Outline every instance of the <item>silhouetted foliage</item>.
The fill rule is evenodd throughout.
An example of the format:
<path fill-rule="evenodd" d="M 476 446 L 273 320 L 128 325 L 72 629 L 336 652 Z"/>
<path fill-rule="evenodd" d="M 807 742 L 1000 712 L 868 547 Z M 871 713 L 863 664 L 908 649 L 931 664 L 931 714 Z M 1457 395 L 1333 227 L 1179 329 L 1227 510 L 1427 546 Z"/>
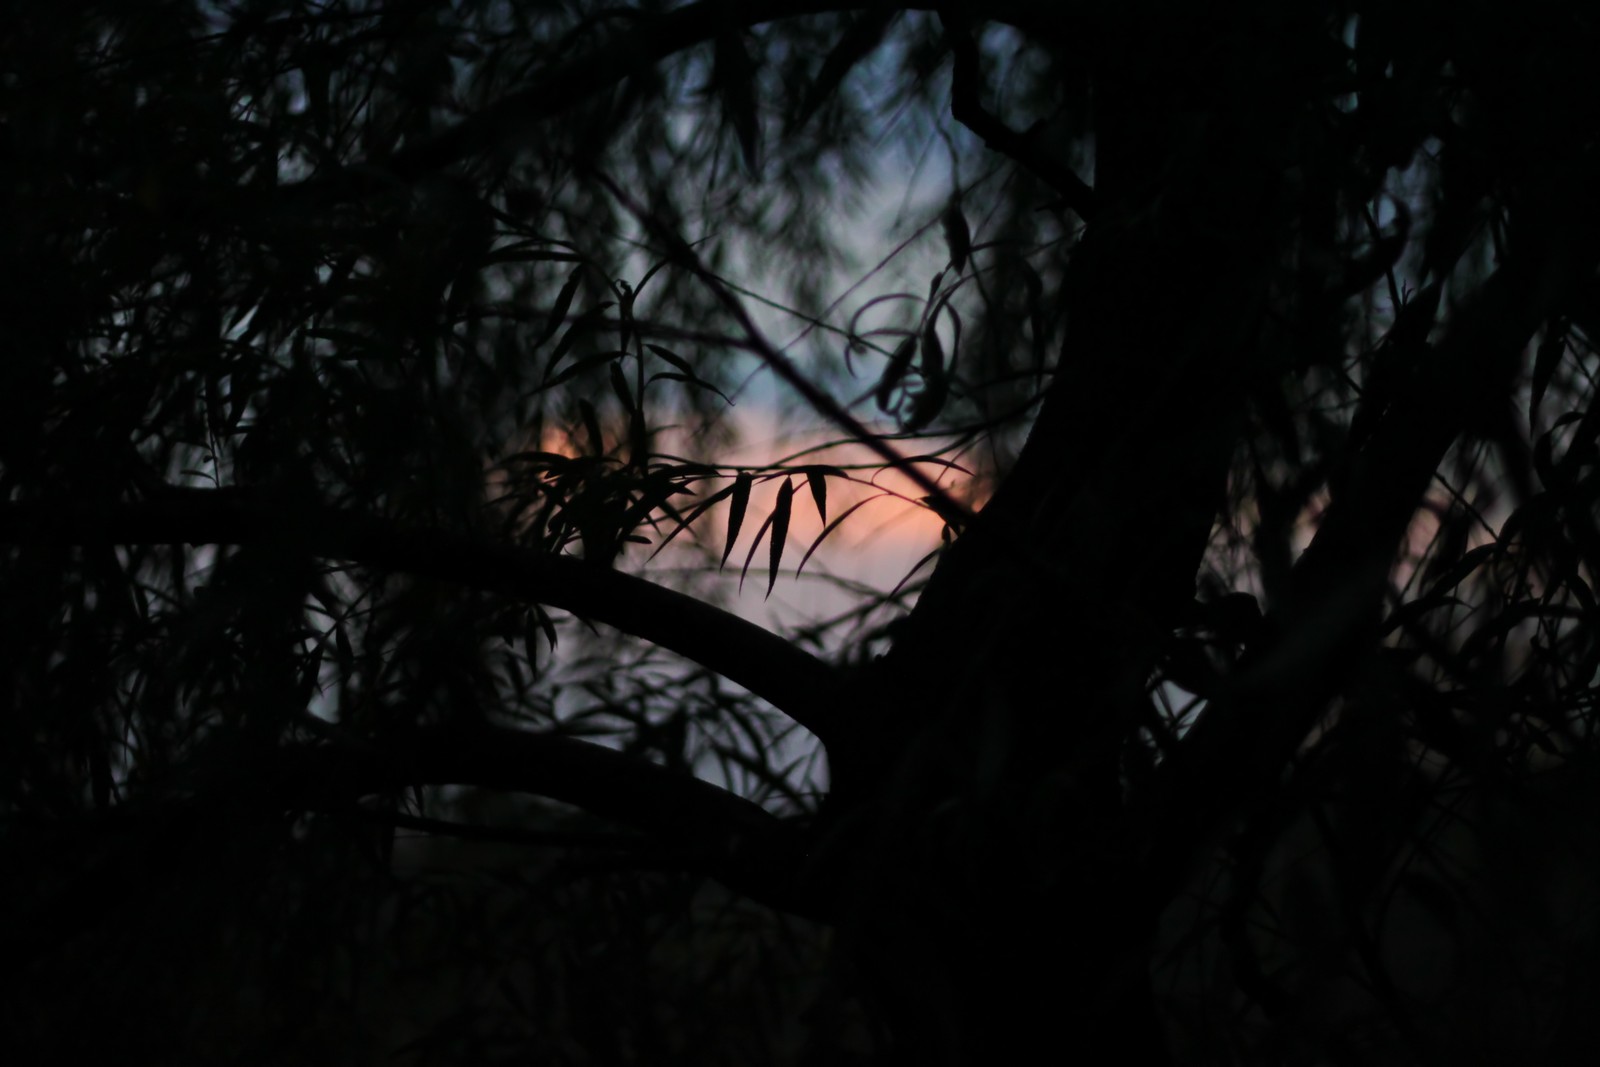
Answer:
<path fill-rule="evenodd" d="M 1596 765 L 1600 312 L 1600 97 L 1590 85 L 1600 26 L 1580 4 L 823 3 L 819 0 L 254 2 L 30 4 L 0 42 L 6 219 L 0 230 L 0 957 L 14 992 L 0 1009 L 10 1059 L 211 1062 L 990 1064 L 1070 1057 L 1167 1064 L 1567 1063 L 1587 1051 L 1600 979 L 1600 769 Z M 933 556 L 877 589 L 815 563 L 879 501 L 943 528 Z M 736 615 L 805 574 L 848 607 L 763 628 Z M 810 434 L 750 458 L 763 426 Z M 902 206 L 892 226 L 867 210 L 887 192 Z"/>

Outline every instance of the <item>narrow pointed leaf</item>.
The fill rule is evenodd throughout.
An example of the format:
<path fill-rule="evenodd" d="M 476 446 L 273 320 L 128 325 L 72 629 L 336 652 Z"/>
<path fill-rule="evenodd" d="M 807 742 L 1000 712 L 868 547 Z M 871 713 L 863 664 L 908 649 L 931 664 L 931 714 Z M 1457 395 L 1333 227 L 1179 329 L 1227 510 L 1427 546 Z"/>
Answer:
<path fill-rule="evenodd" d="M 824 59 L 816 79 L 809 88 L 797 115 L 794 127 L 797 131 L 806 125 L 829 97 L 833 96 L 853 68 L 879 45 L 889 24 L 899 13 L 891 10 L 879 10 L 866 13 L 853 21 Z"/>
<path fill-rule="evenodd" d="M 603 457 L 605 453 L 604 440 L 597 414 L 592 404 L 587 399 L 579 399 L 578 403 L 582 419 L 589 437 L 593 454 L 597 457 Z"/>
<path fill-rule="evenodd" d="M 695 376 L 671 372 L 658 372 L 647 380 L 651 382 L 662 379 L 679 382 L 699 388 L 708 390 L 716 394 L 730 406 L 736 406 L 729 396 L 713 385 Z"/>
<path fill-rule="evenodd" d="M 756 110 L 757 91 L 754 66 L 737 31 L 720 34 L 715 41 L 715 77 L 724 112 L 734 129 L 746 168 L 751 175 L 757 174 L 759 159 L 759 122 Z"/>
<path fill-rule="evenodd" d="M 537 621 L 543 631 L 551 650 L 555 649 L 557 645 L 557 633 L 552 618 L 541 606 L 535 605 L 533 610 Z"/>
<path fill-rule="evenodd" d="M 718 388 L 698 376 L 689 362 L 669 349 L 646 342 L 645 347 L 669 364 L 678 369 L 681 373 L 662 372 L 652 376 L 651 381 L 661 378 L 683 382 L 714 392 L 731 406 L 735 403 Z"/>
<path fill-rule="evenodd" d="M 541 388 L 549 388 L 563 383 L 573 378 L 593 370 L 606 363 L 614 363 L 618 356 L 616 351 L 606 351 L 585 356 L 570 363 L 559 372 L 547 377 Z"/>
<path fill-rule="evenodd" d="M 827 499 L 827 492 L 825 476 L 821 471 L 811 467 L 806 473 L 808 485 L 819 515 L 819 520 L 826 524 L 827 519 L 826 511 Z"/>
<path fill-rule="evenodd" d="M 906 422 L 906 429 L 914 431 L 924 428 L 941 412 L 948 396 L 948 386 L 943 349 L 935 327 L 935 318 L 931 316 L 923 332 L 921 369 L 924 385 Z"/>
<path fill-rule="evenodd" d="M 802 558 L 796 572 L 797 576 L 803 571 L 805 565 L 825 540 L 847 519 L 856 511 L 868 503 L 885 498 L 889 494 L 884 494 L 859 501 L 837 517 L 820 532 Z"/>
<path fill-rule="evenodd" d="M 685 359 L 669 349 L 652 343 L 646 342 L 644 347 L 688 376 L 694 376 L 694 370 L 691 364 Z"/>
<path fill-rule="evenodd" d="M 649 458 L 649 434 L 643 407 L 636 407 L 630 412 L 629 427 L 629 452 L 630 462 L 636 466 L 644 466 Z"/>
<path fill-rule="evenodd" d="M 770 544 L 770 564 L 767 596 L 769 597 L 774 588 L 786 539 L 792 511 L 793 486 L 792 479 L 786 478 L 779 490 L 772 518 L 772 534 Z"/>
<path fill-rule="evenodd" d="M 959 197 L 952 196 L 942 216 L 941 222 L 951 264 L 958 274 L 963 271 L 971 251 L 971 240 L 970 229 L 961 206 Z"/>
<path fill-rule="evenodd" d="M 746 559 L 741 568 L 739 588 L 741 592 L 744 581 L 747 576 L 755 554 L 763 541 L 768 531 L 773 525 L 776 514 L 776 511 L 768 516 L 759 529 L 748 550 Z"/>
<path fill-rule="evenodd" d="M 904 339 L 895 349 L 875 391 L 875 399 L 880 410 L 886 413 L 890 411 L 893 391 L 908 370 L 917 346 L 917 337 L 913 335 Z"/>
<path fill-rule="evenodd" d="M 578 339 L 595 328 L 602 317 L 605 310 L 614 305 L 612 301 L 605 301 L 582 313 L 572 322 L 551 354 L 547 368 L 547 376 L 561 358 L 571 349 Z"/>
<path fill-rule="evenodd" d="M 1566 349 L 1566 326 L 1564 322 L 1552 322 L 1547 328 L 1546 334 L 1537 349 L 1532 376 L 1532 390 L 1529 409 L 1530 424 Z"/>
<path fill-rule="evenodd" d="M 944 550 L 944 545 L 943 544 L 931 550 L 916 562 L 891 590 L 886 599 L 891 600 L 901 591 L 920 570 L 939 555 Z"/>
<path fill-rule="evenodd" d="M 610 380 L 613 390 L 626 411 L 635 412 L 635 404 L 629 387 L 619 362 L 613 361 L 610 365 Z"/>
<path fill-rule="evenodd" d="M 656 550 L 649 558 L 653 559 L 657 555 L 680 533 L 714 505 L 729 496 L 735 491 L 736 485 L 729 485 L 704 500 L 694 508 L 678 524 L 666 538 L 662 540 Z M 726 557 L 726 552 L 724 556 L 724 564 Z"/>
<path fill-rule="evenodd" d="M 574 268 L 559 292 L 552 307 L 549 318 L 543 331 L 532 345 L 536 348 L 545 343 L 559 328 L 568 313 L 582 278 L 582 265 Z"/>
<path fill-rule="evenodd" d="M 751 476 L 747 473 L 742 473 L 737 476 L 732 488 L 726 542 L 720 566 L 725 566 L 736 540 L 747 509 L 752 483 Z"/>
<path fill-rule="evenodd" d="M 1047 359 L 1047 333 L 1045 321 L 1042 279 L 1030 264 L 1022 259 L 1020 266 L 1024 283 L 1028 293 L 1028 311 L 1034 372 L 1042 375 Z"/>

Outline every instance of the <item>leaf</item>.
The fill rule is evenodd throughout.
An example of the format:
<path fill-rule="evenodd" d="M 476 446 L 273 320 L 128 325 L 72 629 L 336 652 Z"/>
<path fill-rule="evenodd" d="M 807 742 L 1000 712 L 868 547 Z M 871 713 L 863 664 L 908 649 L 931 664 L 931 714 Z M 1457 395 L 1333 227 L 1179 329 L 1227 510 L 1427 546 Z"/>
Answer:
<path fill-rule="evenodd" d="M 770 559 L 769 582 L 766 596 L 769 597 L 774 588 L 786 539 L 792 511 L 793 486 L 792 479 L 786 478 L 779 490 L 772 518 L 772 538 L 770 544 Z"/>
<path fill-rule="evenodd" d="M 573 321 L 551 354 L 547 371 L 547 376 L 549 371 L 582 335 L 595 329 L 605 310 L 614 305 L 612 301 L 604 301 L 584 312 Z"/>
<path fill-rule="evenodd" d="M 945 370 L 945 357 L 936 329 L 936 317 L 931 315 L 923 331 L 921 368 L 924 385 L 905 424 L 906 429 L 914 431 L 924 428 L 941 412 L 948 395 L 948 382 Z"/>
<path fill-rule="evenodd" d="M 662 359 L 683 373 L 661 372 L 652 376 L 651 380 L 658 378 L 685 382 L 714 392 L 731 406 L 735 406 L 734 402 L 718 388 L 698 376 L 689 362 L 672 351 L 661 346 L 646 342 L 645 347 Z"/>
<path fill-rule="evenodd" d="M 484 257 L 484 263 L 489 264 L 516 262 L 561 262 L 584 263 L 584 257 L 578 253 L 527 246 L 506 246 L 495 250 Z"/>
<path fill-rule="evenodd" d="M 688 516 L 680 520 L 678 524 L 668 536 L 661 541 L 651 559 L 657 555 L 684 529 L 717 503 L 731 495 L 737 487 L 736 483 L 720 490 L 703 501 L 690 511 Z M 727 553 L 725 552 L 723 561 L 725 562 Z"/>
<path fill-rule="evenodd" d="M 944 236 L 949 254 L 951 264 L 958 274 L 963 271 L 971 251 L 971 238 L 970 229 L 961 207 L 959 195 L 953 193 L 941 218 Z"/>
<path fill-rule="evenodd" d="M 536 679 L 539 675 L 537 648 L 537 631 L 542 630 L 552 655 L 556 647 L 556 633 L 553 622 L 548 614 L 539 605 L 534 605 L 526 614 L 523 638 L 525 643 L 526 660 Z"/>
<path fill-rule="evenodd" d="M 732 488 L 726 542 L 720 566 L 725 565 L 735 543 L 747 509 L 752 483 L 751 475 L 742 472 L 736 478 Z"/>
<path fill-rule="evenodd" d="M 1464 553 L 1458 561 L 1439 577 L 1419 600 L 1424 601 L 1431 601 L 1444 595 L 1455 588 L 1490 557 L 1500 552 L 1502 548 L 1498 542 L 1490 542 L 1478 546 Z"/>
<path fill-rule="evenodd" d="M 544 344 L 557 331 L 567 315 L 582 278 L 583 266 L 574 268 L 559 292 L 552 307 L 549 318 L 543 331 L 533 343 L 532 347 L 536 348 Z"/>
<path fill-rule="evenodd" d="M 917 346 L 917 337 L 913 335 L 905 338 L 895 349 L 875 391 L 875 400 L 881 412 L 889 413 L 894 388 L 904 376 L 909 367 Z"/>
<path fill-rule="evenodd" d="M 825 475 L 819 470 L 814 468 L 806 470 L 807 483 L 818 511 L 819 519 L 826 524 L 826 511 L 827 493 Z"/>
<path fill-rule="evenodd" d="M 1415 352 L 1424 346 L 1435 322 L 1442 292 L 1441 284 L 1436 281 L 1410 296 L 1396 311 L 1394 320 L 1385 336 L 1385 342 L 1405 352 Z"/>
<path fill-rule="evenodd" d="M 1530 425 L 1566 348 L 1567 324 L 1560 319 L 1549 324 L 1544 337 L 1537 349 L 1532 378 L 1532 390 L 1529 408 Z"/>
<path fill-rule="evenodd" d="M 603 364 L 610 363 L 614 365 L 619 356 L 623 354 L 616 351 L 606 351 L 585 356 L 573 362 L 552 377 L 547 373 L 547 377 L 540 385 L 539 389 L 547 389 L 563 383 Z"/>
<path fill-rule="evenodd" d="M 642 467 L 648 462 L 650 450 L 650 439 L 643 408 L 636 408 L 630 412 L 629 431 L 629 463 Z"/>
<path fill-rule="evenodd" d="M 873 497 L 869 497 L 854 504 L 821 531 L 803 556 L 796 573 L 797 578 L 802 571 L 807 562 L 824 541 L 828 537 L 851 515 L 866 504 L 890 496 L 885 493 Z"/>
<path fill-rule="evenodd" d="M 650 377 L 647 381 L 651 382 L 662 379 L 680 382 L 714 392 L 730 406 L 737 406 L 728 396 L 715 386 L 695 376 L 669 372 L 658 372 Z"/>
<path fill-rule="evenodd" d="M 909 582 L 913 576 L 943 551 L 944 546 L 941 544 L 928 552 L 913 565 L 910 569 L 897 583 L 887 596 L 886 600 L 893 600 Z"/>
<path fill-rule="evenodd" d="M 676 494 L 692 493 L 685 483 L 662 471 L 653 471 L 641 478 L 639 494 L 624 516 L 621 527 L 630 530 L 647 523 L 656 529 L 656 523 L 651 517 L 652 513 L 659 508 L 675 519 L 679 519 L 677 512 L 669 506 L 669 498 Z"/>
<path fill-rule="evenodd" d="M 899 13 L 892 10 L 876 10 L 864 14 L 851 22 L 825 58 L 799 109 L 794 125 L 795 132 L 804 127 L 830 96 L 834 94 L 853 68 L 879 45 L 889 24 Z"/>
<path fill-rule="evenodd" d="M 610 365 L 610 380 L 613 390 L 626 410 L 632 414 L 636 409 L 631 392 L 619 362 L 613 361 Z"/>
<path fill-rule="evenodd" d="M 775 510 L 767 518 L 757 532 L 747 553 L 747 557 L 741 569 L 739 588 L 742 593 L 742 587 L 755 553 L 773 524 L 777 514 Z"/>
<path fill-rule="evenodd" d="M 1042 280 L 1034 268 L 1025 260 L 1020 260 L 1020 267 L 1024 283 L 1028 293 L 1028 310 L 1034 372 L 1042 375 L 1047 359 L 1047 332 L 1045 322 Z"/>
<path fill-rule="evenodd" d="M 646 341 L 645 347 L 659 357 L 690 377 L 694 377 L 694 371 L 692 366 L 687 360 L 666 348 Z"/>
<path fill-rule="evenodd" d="M 915 464 L 928 463 L 948 469 L 952 469 L 972 477 L 972 471 L 958 463 L 936 455 L 923 454 L 904 458 L 905 462 Z"/>
<path fill-rule="evenodd" d="M 1405 877 L 1402 884 L 1418 905 L 1444 930 L 1453 934 L 1460 930 L 1460 907 L 1450 887 L 1441 880 L 1422 873 L 1412 872 Z"/>
<path fill-rule="evenodd" d="M 604 441 L 596 411 L 592 404 L 586 399 L 579 398 L 578 403 L 582 420 L 589 436 L 592 450 L 596 457 L 603 457 L 605 453 Z"/>
<path fill-rule="evenodd" d="M 557 633 L 552 619 L 546 611 L 539 605 L 535 605 L 533 609 L 536 620 L 543 631 L 551 650 L 555 649 L 557 645 Z"/>
<path fill-rule="evenodd" d="M 759 153 L 759 122 L 756 109 L 755 69 L 738 31 L 719 33 L 715 43 L 715 79 L 726 117 L 733 126 L 747 171 L 753 176 L 758 173 Z"/>

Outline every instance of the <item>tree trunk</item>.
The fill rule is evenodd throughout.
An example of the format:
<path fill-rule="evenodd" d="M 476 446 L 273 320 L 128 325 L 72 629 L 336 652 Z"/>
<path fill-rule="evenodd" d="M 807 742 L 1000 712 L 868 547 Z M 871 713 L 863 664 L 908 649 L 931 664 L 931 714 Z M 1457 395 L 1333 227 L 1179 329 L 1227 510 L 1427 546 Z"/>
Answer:
<path fill-rule="evenodd" d="M 1060 368 L 1017 466 L 967 532 L 949 549 L 854 714 L 881 738 L 858 753 L 834 751 L 836 781 L 848 805 L 823 846 L 849 854 L 846 932 L 911 1061 L 930 1063 L 1023 1062 L 1048 1049 L 1116 1048 L 1132 1063 L 1169 1063 L 1150 990 L 1151 939 L 1166 899 L 1146 885 L 1144 817 L 1126 804 L 1154 759 L 1138 736 L 1154 712 L 1146 689 L 1167 642 L 1194 598 L 1194 582 L 1225 488 L 1257 360 L 1257 331 L 1278 249 L 1273 223 L 1280 181 L 1268 98 L 1250 115 L 1212 102 L 1188 113 L 1177 98 L 1154 99 L 1149 85 L 1183 85 L 1175 30 L 1170 51 L 1143 39 L 1137 53 L 1109 58 L 1098 82 L 1097 213 L 1074 256 L 1066 292 L 1068 328 Z"/>

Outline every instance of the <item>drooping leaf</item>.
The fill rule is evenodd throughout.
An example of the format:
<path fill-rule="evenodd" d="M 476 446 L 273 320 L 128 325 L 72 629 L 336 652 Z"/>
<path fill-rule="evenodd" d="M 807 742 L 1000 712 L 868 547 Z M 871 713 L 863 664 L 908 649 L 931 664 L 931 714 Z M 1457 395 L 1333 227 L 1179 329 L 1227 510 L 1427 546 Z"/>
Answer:
<path fill-rule="evenodd" d="M 687 375 L 693 376 L 694 372 L 692 365 L 685 359 L 669 349 L 646 341 L 645 348 Z"/>
<path fill-rule="evenodd" d="M 580 398 L 578 403 L 582 420 L 589 436 L 592 451 L 595 457 L 604 457 L 605 451 L 604 440 L 596 410 L 588 400 Z"/>
<path fill-rule="evenodd" d="M 747 509 L 752 485 L 752 476 L 747 473 L 740 473 L 736 478 L 732 488 L 725 548 L 719 566 L 725 565 L 735 543 Z"/>
<path fill-rule="evenodd" d="M 648 461 L 650 439 L 643 406 L 632 408 L 629 414 L 629 463 L 641 467 Z"/>
<path fill-rule="evenodd" d="M 933 560 L 943 551 L 945 545 L 941 544 L 928 552 L 915 563 L 901 578 L 889 593 L 886 599 L 893 600 L 920 570 Z"/>
<path fill-rule="evenodd" d="M 1531 423 L 1566 348 L 1567 324 L 1563 319 L 1549 324 L 1543 339 L 1537 348 L 1532 377 L 1529 407 L 1529 418 Z"/>
<path fill-rule="evenodd" d="M 943 348 L 936 330 L 936 316 L 930 316 L 923 332 L 921 368 L 924 385 L 914 404 L 913 409 L 905 424 L 908 430 L 917 431 L 927 426 L 942 410 L 948 395 L 948 383 Z"/>
<path fill-rule="evenodd" d="M 1045 322 L 1042 279 L 1031 265 L 1023 258 L 1018 264 L 1028 295 L 1028 312 L 1034 374 L 1042 375 L 1047 359 L 1047 334 Z"/>
<path fill-rule="evenodd" d="M 348 670 L 354 662 L 354 654 L 352 645 L 342 623 L 335 623 L 334 628 L 335 645 L 341 667 Z"/>
<path fill-rule="evenodd" d="M 547 370 L 547 374 L 567 351 L 569 351 L 579 338 L 597 328 L 605 310 L 614 305 L 612 301 L 605 301 L 581 313 L 571 324 L 551 354 Z"/>
<path fill-rule="evenodd" d="M 827 520 L 826 512 L 827 492 L 825 475 L 816 468 L 806 470 L 807 483 L 819 514 L 819 519 L 825 524 Z"/>
<path fill-rule="evenodd" d="M 557 634 L 553 620 L 548 613 L 540 605 L 535 605 L 533 610 L 538 623 L 544 633 L 549 645 L 552 650 L 557 646 Z"/>
<path fill-rule="evenodd" d="M 748 174 L 757 175 L 759 168 L 759 121 L 756 110 L 757 89 L 754 65 L 737 30 L 717 34 L 715 45 L 715 81 L 725 114 L 734 130 Z"/>
<path fill-rule="evenodd" d="M 894 389 L 902 379 L 909 368 L 917 346 L 917 338 L 914 334 L 905 338 L 895 349 L 883 374 L 875 390 L 875 399 L 880 411 L 889 412 Z"/>
<path fill-rule="evenodd" d="M 792 479 L 786 478 L 779 490 L 772 518 L 772 535 L 770 545 L 770 565 L 767 595 L 769 597 L 774 588 L 786 539 L 792 511 L 793 486 Z"/>
<path fill-rule="evenodd" d="M 545 343 L 559 329 L 569 310 L 582 278 L 583 266 L 575 267 L 558 293 L 543 331 L 533 343 L 533 347 L 537 348 Z"/>
<path fill-rule="evenodd" d="M 674 372 L 658 372 L 649 378 L 648 382 L 659 380 L 667 380 L 679 382 L 708 390 L 716 394 L 731 406 L 735 406 L 733 400 L 715 386 L 695 376 L 682 374 Z"/>
<path fill-rule="evenodd" d="M 971 235 L 969 226 L 961 206 L 960 196 L 953 193 L 941 217 L 943 232 L 951 264 L 958 274 L 963 271 L 971 251 Z"/>
<path fill-rule="evenodd" d="M 575 252 L 555 250 L 528 242 L 524 242 L 517 245 L 500 247 L 483 257 L 484 264 L 492 264 L 518 262 L 558 262 L 583 263 L 583 255 Z"/>
<path fill-rule="evenodd" d="M 652 376 L 651 381 L 660 378 L 683 382 L 714 392 L 731 406 L 734 406 L 734 401 L 719 389 L 698 376 L 689 362 L 671 350 L 658 345 L 646 342 L 645 347 L 664 361 L 677 368 L 680 373 L 661 372 Z"/>
<path fill-rule="evenodd" d="M 613 390 L 626 411 L 633 412 L 637 409 L 631 391 L 619 362 L 614 360 L 610 365 L 610 382 Z"/>
<path fill-rule="evenodd" d="M 718 502 L 729 497 L 737 487 L 736 483 L 720 490 L 703 500 L 685 517 L 680 520 L 678 524 L 660 543 L 650 558 L 652 559 L 662 551 L 675 537 Z M 725 551 L 723 559 L 725 564 L 727 554 Z"/>
<path fill-rule="evenodd" d="M 837 517 L 820 532 L 802 558 L 796 572 L 797 576 L 802 572 L 807 562 L 827 538 L 847 519 L 856 511 L 868 503 L 890 497 L 892 494 L 885 493 L 878 496 L 868 497 L 854 504 L 843 513 Z"/>
<path fill-rule="evenodd" d="M 875 10 L 863 14 L 851 22 L 824 60 L 798 111 L 794 125 L 796 131 L 804 127 L 828 99 L 833 96 L 853 68 L 871 53 L 880 43 L 888 26 L 900 12 L 893 10 Z"/>
<path fill-rule="evenodd" d="M 1413 294 L 1397 309 L 1394 321 L 1385 337 L 1387 343 L 1404 351 L 1415 351 L 1424 344 L 1433 328 L 1441 298 L 1442 286 L 1436 281 Z"/>
<path fill-rule="evenodd" d="M 619 355 L 617 351 L 605 351 L 585 356 L 569 364 L 559 372 L 547 377 L 542 384 L 541 388 L 553 387 L 609 363 L 614 365 Z"/>
<path fill-rule="evenodd" d="M 1502 546 L 1497 542 L 1490 542 L 1478 546 L 1468 551 L 1433 583 L 1420 599 L 1425 601 L 1440 598 L 1454 589 L 1474 571 L 1484 564 L 1491 557 L 1503 551 Z"/>
<path fill-rule="evenodd" d="M 739 586 L 740 592 L 755 554 L 765 538 L 768 531 L 773 525 L 776 514 L 775 510 L 761 525 L 752 541 L 745 560 L 741 568 Z"/>

